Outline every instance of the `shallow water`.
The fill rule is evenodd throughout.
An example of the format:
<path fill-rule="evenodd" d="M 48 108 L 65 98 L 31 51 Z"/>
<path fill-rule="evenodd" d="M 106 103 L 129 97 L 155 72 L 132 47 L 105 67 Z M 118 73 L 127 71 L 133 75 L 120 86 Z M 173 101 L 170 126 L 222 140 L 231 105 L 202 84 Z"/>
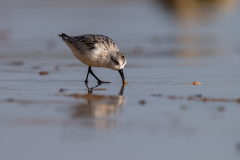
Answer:
<path fill-rule="evenodd" d="M 239 74 L 237 69 L 240 65 L 233 60 L 231 64 L 220 64 L 223 57 L 212 60 L 188 60 L 182 59 L 174 60 L 166 58 L 131 58 L 127 60 L 132 66 L 125 69 L 125 75 L 128 83 L 125 87 L 121 85 L 121 79 L 117 72 L 106 69 L 93 69 L 101 79 L 109 80 L 113 83 L 101 85 L 89 90 L 83 81 L 86 75 L 87 67 L 64 65 L 55 70 L 54 66 L 58 64 L 66 64 L 68 60 L 47 61 L 43 60 L 38 61 L 30 60 L 19 66 L 1 63 L 1 105 L 0 110 L 1 116 L 0 120 L 1 132 L 1 156 L 10 159 L 16 159 L 20 156 L 26 159 L 41 158 L 64 159 L 70 156 L 74 159 L 81 157 L 91 159 L 111 159 L 136 158 L 145 159 L 150 156 L 174 159 L 180 157 L 187 159 L 223 159 L 227 158 L 234 159 L 237 155 L 237 145 L 240 141 L 239 136 L 240 131 L 239 124 L 240 102 L 208 102 L 188 100 L 188 96 L 195 96 L 200 94 L 204 97 L 234 99 L 239 98 Z M 90 77 L 89 88 L 97 86 L 96 80 Z M 49 71 L 48 75 L 42 76 L 37 73 L 42 70 Z M 194 86 L 189 83 L 196 80 L 201 81 L 200 85 Z M 42 69 L 32 69 L 32 66 L 38 66 Z M 140 66 L 144 61 L 149 66 Z M 123 88 L 123 95 L 119 94 Z M 173 98 L 182 96 L 181 99 Z"/>
<path fill-rule="evenodd" d="M 172 10 L 165 11 L 155 7 L 147 1 L 116 2 L 74 1 L 55 4 L 54 0 L 46 2 L 22 0 L 13 5 L 9 1 L 5 1 L 0 7 L 0 18 L 2 26 L 0 26 L 0 142 L 0 159 L 8 160 L 21 159 L 29 160 L 36 159 L 56 159 L 60 160 L 91 159 L 144 159 L 225 160 L 240 159 L 240 128 L 239 115 L 240 111 L 239 92 L 240 87 L 238 33 L 235 29 L 240 25 L 238 21 L 239 13 L 237 4 L 227 11 L 223 8 L 219 17 L 209 22 L 202 17 L 195 17 L 188 21 L 185 16 L 178 17 L 168 13 Z M 128 61 L 124 71 L 128 85 L 122 86 L 119 72 L 101 68 L 93 68 L 93 72 L 102 80 L 112 82 L 109 84 L 102 84 L 98 86 L 96 81 L 91 75 L 87 86 L 84 82 L 87 71 L 87 67 L 77 61 L 62 41 L 56 37 L 58 33 L 65 32 L 75 34 L 80 32 L 85 33 L 99 33 L 108 35 L 116 41 L 121 51 L 125 53 Z M 199 81 L 201 85 L 190 85 L 194 81 Z M 39 75 L 44 70 L 48 75 Z"/>

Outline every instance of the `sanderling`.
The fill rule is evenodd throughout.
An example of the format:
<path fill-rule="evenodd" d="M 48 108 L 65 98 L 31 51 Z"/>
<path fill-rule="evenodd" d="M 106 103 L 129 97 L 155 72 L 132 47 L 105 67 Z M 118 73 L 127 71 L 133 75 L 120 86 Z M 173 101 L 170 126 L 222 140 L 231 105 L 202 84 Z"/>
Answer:
<path fill-rule="evenodd" d="M 89 66 L 88 71 L 85 82 L 88 82 L 88 76 L 90 72 L 98 81 L 98 83 L 111 83 L 109 82 L 104 82 L 97 78 L 95 74 L 92 72 L 91 67 L 102 67 L 109 68 L 114 70 L 118 70 L 121 76 L 122 80 L 124 84 L 128 83 L 126 82 L 124 77 L 123 70 L 124 67 L 127 62 L 125 57 L 119 50 L 117 46 L 113 40 L 106 36 L 102 35 L 92 34 L 88 34 L 77 36 L 69 36 L 63 33 L 58 35 L 68 46 L 72 51 L 77 59 L 81 61 L 83 63 Z"/>

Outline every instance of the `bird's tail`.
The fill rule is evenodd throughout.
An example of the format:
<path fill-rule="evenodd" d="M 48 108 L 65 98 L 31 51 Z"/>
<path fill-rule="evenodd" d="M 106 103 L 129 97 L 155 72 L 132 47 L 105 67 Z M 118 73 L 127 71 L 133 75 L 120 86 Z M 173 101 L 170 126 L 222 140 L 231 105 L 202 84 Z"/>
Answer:
<path fill-rule="evenodd" d="M 60 36 L 59 37 L 64 40 L 71 39 L 73 38 L 63 33 L 58 35 Z"/>
<path fill-rule="evenodd" d="M 59 36 L 64 42 L 68 44 L 69 42 L 70 44 L 74 43 L 74 38 L 63 33 L 61 34 L 59 34 Z"/>

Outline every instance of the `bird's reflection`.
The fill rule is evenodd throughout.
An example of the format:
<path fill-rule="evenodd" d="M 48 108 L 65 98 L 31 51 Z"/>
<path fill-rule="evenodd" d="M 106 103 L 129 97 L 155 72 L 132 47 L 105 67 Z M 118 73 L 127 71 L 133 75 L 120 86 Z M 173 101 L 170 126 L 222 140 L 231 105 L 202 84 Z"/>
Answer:
<path fill-rule="evenodd" d="M 78 94 L 77 98 L 83 99 L 86 103 L 81 103 L 77 105 L 72 106 L 70 110 L 71 119 L 69 122 L 73 124 L 75 121 L 78 125 L 80 124 L 83 126 L 98 129 L 104 129 L 113 128 L 117 125 L 117 121 L 114 119 L 114 115 L 121 112 L 126 102 L 126 98 L 123 95 L 124 87 L 126 86 L 121 86 L 119 93 L 115 95 L 94 94 L 94 91 L 105 91 L 105 89 L 104 88 L 100 88 L 101 84 L 99 84 L 93 87 L 89 87 L 87 82 L 86 84 L 86 88 L 87 86 L 88 93 L 84 94 Z"/>
<path fill-rule="evenodd" d="M 74 106 L 72 112 L 73 110 L 72 116 L 73 118 L 84 117 L 91 117 L 100 118 L 108 116 L 113 115 L 118 112 L 121 111 L 122 107 L 123 106 L 124 106 L 126 101 L 124 96 L 123 95 L 124 85 L 122 86 L 118 95 L 109 95 L 93 94 L 94 90 L 103 90 L 105 89 L 97 88 L 102 84 L 99 84 L 93 87 L 89 88 L 88 83 L 86 83 L 86 86 L 89 92 L 81 97 L 87 101 L 87 103 L 76 105 L 78 106 Z"/>

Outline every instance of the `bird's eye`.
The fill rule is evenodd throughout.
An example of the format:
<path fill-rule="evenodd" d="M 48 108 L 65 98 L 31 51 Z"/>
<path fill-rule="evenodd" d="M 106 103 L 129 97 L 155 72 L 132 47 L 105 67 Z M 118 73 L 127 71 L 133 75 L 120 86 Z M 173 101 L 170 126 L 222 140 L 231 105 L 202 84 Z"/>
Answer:
<path fill-rule="evenodd" d="M 115 60 L 114 59 L 114 63 L 117 65 L 119 65 L 119 62 Z"/>

